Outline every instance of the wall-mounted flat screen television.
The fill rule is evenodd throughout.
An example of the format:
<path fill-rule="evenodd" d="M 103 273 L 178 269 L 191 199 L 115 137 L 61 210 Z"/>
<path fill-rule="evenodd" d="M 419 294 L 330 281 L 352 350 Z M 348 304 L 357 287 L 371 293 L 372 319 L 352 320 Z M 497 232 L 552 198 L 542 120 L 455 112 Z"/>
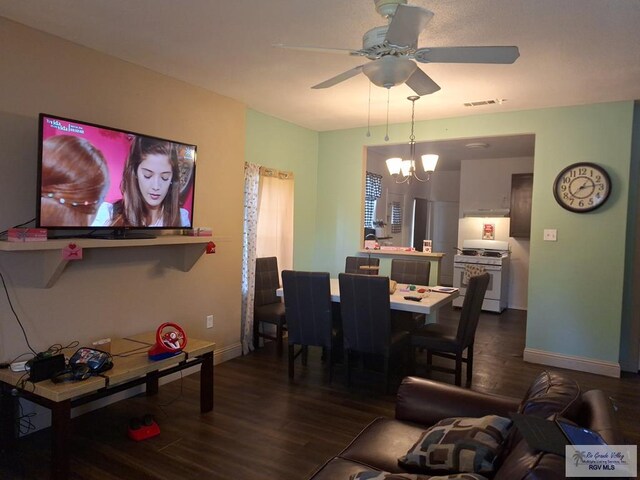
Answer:
<path fill-rule="evenodd" d="M 130 236 L 131 230 L 175 229 L 191 228 L 193 224 L 196 145 L 169 140 L 110 127 L 40 113 L 39 120 L 39 141 L 36 227 L 52 229 L 74 229 L 103 231 L 111 230 L 115 237 Z"/>

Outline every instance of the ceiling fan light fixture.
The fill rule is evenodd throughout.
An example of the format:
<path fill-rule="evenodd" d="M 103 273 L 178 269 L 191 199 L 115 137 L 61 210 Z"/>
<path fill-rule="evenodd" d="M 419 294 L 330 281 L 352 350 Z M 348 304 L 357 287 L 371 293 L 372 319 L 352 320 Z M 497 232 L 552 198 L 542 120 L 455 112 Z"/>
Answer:
<path fill-rule="evenodd" d="M 423 168 L 425 172 L 433 172 L 436 168 L 439 157 L 439 155 L 435 154 L 425 154 L 421 156 Z"/>
<path fill-rule="evenodd" d="M 381 16 L 385 17 L 389 17 L 394 15 L 399 4 L 407 4 L 407 0 L 374 0 L 376 10 Z"/>
<path fill-rule="evenodd" d="M 366 64 L 362 68 L 363 73 L 367 76 L 372 83 L 380 87 L 389 88 L 405 83 L 414 72 L 418 66 L 411 60 L 404 57 L 398 57 L 391 55 L 387 55 Z"/>

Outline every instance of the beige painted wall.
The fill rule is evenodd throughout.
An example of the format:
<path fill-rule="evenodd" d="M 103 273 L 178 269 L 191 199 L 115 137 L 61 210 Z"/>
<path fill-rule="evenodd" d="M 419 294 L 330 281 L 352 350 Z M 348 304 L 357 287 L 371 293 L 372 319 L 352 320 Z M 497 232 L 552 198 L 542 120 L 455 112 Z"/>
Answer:
<path fill-rule="evenodd" d="M 189 273 L 164 267 L 178 253 L 173 247 L 98 249 L 85 252 L 85 260 L 71 264 L 52 288 L 43 289 L 33 286 L 39 257 L 28 254 L 0 252 L 0 270 L 6 278 L 13 305 L 35 350 L 42 350 L 55 343 L 66 344 L 77 339 L 82 345 L 97 338 L 130 334 L 153 329 L 162 322 L 173 321 L 183 325 L 191 335 L 215 340 L 218 347 L 216 358 L 237 354 L 240 340 L 240 295 L 243 173 L 245 130 L 245 106 L 235 101 L 0 18 L 0 170 L 0 230 L 34 218 L 37 148 L 37 118 L 39 111 L 191 143 L 198 144 L 195 217 L 194 225 L 212 227 L 218 248 L 216 254 L 202 257 Z M 28 350 L 4 293 L 0 293 L 0 359 L 6 361 Z M 215 314 L 215 326 L 211 331 L 204 328 L 206 314 Z"/>

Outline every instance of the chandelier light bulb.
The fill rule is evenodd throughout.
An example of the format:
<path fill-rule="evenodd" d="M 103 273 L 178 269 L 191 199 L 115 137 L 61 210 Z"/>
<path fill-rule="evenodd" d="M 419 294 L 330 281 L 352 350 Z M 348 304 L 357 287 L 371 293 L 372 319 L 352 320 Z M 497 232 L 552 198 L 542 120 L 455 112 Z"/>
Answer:
<path fill-rule="evenodd" d="M 439 155 L 435 154 L 426 154 L 421 156 L 423 168 L 425 172 L 432 172 L 435 170 L 439 157 Z"/>
<path fill-rule="evenodd" d="M 386 160 L 386 164 L 390 175 L 396 175 L 400 173 L 402 164 L 402 159 L 398 157 L 394 157 Z"/>

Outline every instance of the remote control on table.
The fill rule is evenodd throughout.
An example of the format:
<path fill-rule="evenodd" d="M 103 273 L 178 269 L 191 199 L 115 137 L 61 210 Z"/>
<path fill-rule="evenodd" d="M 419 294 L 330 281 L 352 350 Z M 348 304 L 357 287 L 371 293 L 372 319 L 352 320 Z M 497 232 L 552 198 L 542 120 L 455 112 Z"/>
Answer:
<path fill-rule="evenodd" d="M 418 302 L 422 300 L 422 297 L 412 296 L 404 296 L 404 299 L 407 300 L 414 301 Z"/>

